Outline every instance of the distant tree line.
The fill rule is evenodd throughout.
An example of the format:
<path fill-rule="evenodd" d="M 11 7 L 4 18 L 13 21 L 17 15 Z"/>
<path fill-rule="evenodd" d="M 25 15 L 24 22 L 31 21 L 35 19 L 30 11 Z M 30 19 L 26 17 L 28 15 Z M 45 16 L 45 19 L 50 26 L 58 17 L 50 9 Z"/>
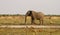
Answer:
<path fill-rule="evenodd" d="M 60 15 L 44 15 L 47 16 L 51 16 L 52 17 L 53 16 L 60 17 Z"/>
<path fill-rule="evenodd" d="M 0 16 L 24 16 L 26 15 L 16 14 L 0 14 Z M 44 15 L 47 16 L 60 16 L 60 15 Z"/>
<path fill-rule="evenodd" d="M 17 14 L 0 14 L 0 16 L 23 16 L 25 15 Z"/>

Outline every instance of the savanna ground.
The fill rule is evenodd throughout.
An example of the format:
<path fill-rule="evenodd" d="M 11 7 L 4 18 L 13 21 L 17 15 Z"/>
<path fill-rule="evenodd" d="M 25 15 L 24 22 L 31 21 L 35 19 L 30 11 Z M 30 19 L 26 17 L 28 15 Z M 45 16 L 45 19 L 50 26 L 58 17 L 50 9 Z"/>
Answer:
<path fill-rule="evenodd" d="M 0 35 L 60 35 L 60 28 L 9 28 L 5 27 L 5 28 L 0 27 Z M 25 16 L 20 16 L 22 15 L 16 16 L 15 15 L 13 16 L 14 15 L 10 16 L 12 15 L 8 16 L 2 15 L 4 16 L 0 16 L 0 25 L 25 25 Z M 49 17 L 51 16 L 46 16 L 44 17 L 44 21 L 43 25 L 60 25 L 60 16 L 52 16 L 50 20 Z M 27 17 L 27 21 L 26 24 L 30 25 L 31 24 L 31 20 L 30 17 Z M 34 23 L 39 24 L 39 21 L 37 20 L 34 21 L 36 22 Z"/>
<path fill-rule="evenodd" d="M 60 35 L 60 28 L 49 28 L 51 29 L 47 28 L 36 28 L 38 29 L 32 28 L 0 28 L 0 35 Z"/>
<path fill-rule="evenodd" d="M 8 15 L 2 15 L 4 16 L 0 16 L 0 25 L 25 25 L 25 16 L 19 15 L 12 15 L 8 16 L 10 15 L 6 16 Z M 44 17 L 44 21 L 43 25 L 60 25 L 60 15 L 56 15 L 58 16 L 52 16 L 50 20 L 49 17 L 51 16 L 46 16 Z M 28 15 L 26 24 L 30 25 L 31 23 L 31 19 Z M 35 20 L 35 23 L 38 24 L 39 24 L 39 20 Z"/>

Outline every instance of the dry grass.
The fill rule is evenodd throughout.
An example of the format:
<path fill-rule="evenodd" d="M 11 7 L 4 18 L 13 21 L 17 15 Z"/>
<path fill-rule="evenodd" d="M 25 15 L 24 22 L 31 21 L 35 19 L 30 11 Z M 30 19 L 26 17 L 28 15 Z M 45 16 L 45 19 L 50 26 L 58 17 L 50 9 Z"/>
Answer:
<path fill-rule="evenodd" d="M 24 16 L 1 16 L 0 19 L 0 25 L 16 25 L 25 24 L 25 20 Z M 60 25 L 60 17 L 52 17 L 50 20 L 49 17 L 45 17 L 44 20 L 44 25 Z M 26 25 L 27 24 L 31 24 L 31 20 L 29 16 L 27 19 Z M 36 22 L 34 23 L 39 24 L 39 21 L 37 20 L 34 21 Z"/>
<path fill-rule="evenodd" d="M 50 29 L 46 29 L 42 28 L 41 29 L 37 28 L 39 29 L 31 28 L 0 28 L 0 35 L 60 35 L 60 29 L 52 29 L 54 28 Z"/>
<path fill-rule="evenodd" d="M 57 29 L 53 28 L 37 28 L 37 29 L 30 27 L 32 28 L 0 28 L 0 35 L 60 35 L 60 28 L 55 28 Z M 3 16 L 1 17 L 0 18 L 0 25 L 16 25 L 25 24 L 25 20 L 24 16 L 4 16 L 6 17 Z M 44 20 L 44 25 L 48 24 L 49 25 L 55 25 L 60 24 L 60 17 L 52 17 L 52 19 L 49 19 L 49 17 L 45 17 Z M 27 24 L 31 24 L 31 20 L 29 16 L 27 19 Z M 39 24 L 39 21 L 37 20 L 34 21 L 36 22 L 34 23 Z"/>

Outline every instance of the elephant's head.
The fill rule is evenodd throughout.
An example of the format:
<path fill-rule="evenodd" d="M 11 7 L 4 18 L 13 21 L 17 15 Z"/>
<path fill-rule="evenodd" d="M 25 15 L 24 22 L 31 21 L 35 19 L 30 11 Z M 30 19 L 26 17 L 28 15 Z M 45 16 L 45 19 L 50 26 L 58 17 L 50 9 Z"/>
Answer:
<path fill-rule="evenodd" d="M 26 24 L 27 16 L 32 16 L 32 11 L 30 10 L 28 11 L 27 12 L 25 16 L 25 22 Z"/>

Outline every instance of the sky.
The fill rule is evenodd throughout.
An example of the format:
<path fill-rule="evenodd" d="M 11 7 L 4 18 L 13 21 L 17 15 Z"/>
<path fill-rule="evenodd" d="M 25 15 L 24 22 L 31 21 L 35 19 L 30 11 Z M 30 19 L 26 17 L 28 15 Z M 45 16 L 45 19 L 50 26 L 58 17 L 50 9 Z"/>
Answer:
<path fill-rule="evenodd" d="M 50 14 L 56 15 L 60 15 L 60 0 L 0 0 L 0 14 L 24 14 L 25 15 L 28 10 L 33 10 L 37 12 L 42 12 L 47 15 L 52 15 Z"/>

